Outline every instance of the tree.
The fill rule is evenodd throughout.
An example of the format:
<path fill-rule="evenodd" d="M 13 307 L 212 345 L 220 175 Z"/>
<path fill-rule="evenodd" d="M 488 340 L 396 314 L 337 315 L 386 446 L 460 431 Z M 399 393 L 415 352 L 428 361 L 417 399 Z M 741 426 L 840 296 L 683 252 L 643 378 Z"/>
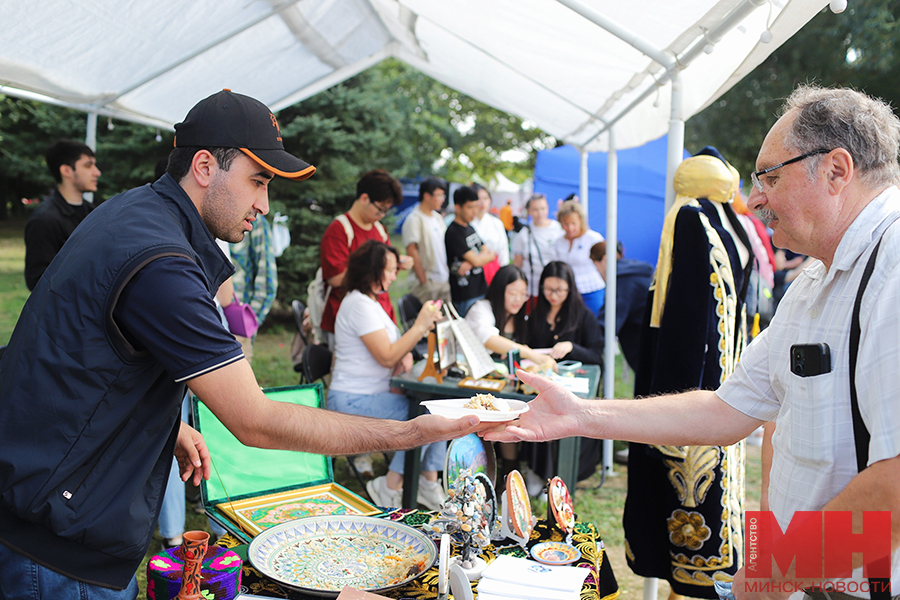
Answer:
<path fill-rule="evenodd" d="M 532 174 L 537 150 L 554 144 L 554 140 L 527 122 L 490 107 L 434 80 L 391 58 L 345 82 L 280 112 L 278 116 L 286 149 L 318 167 L 315 176 L 301 183 L 275 180 L 270 189 L 271 210 L 289 215 L 292 243 L 279 260 L 279 298 L 283 304 L 306 295 L 305 288 L 319 264 L 319 244 L 323 231 L 335 216 L 347 210 L 355 197 L 355 183 L 366 170 L 383 167 L 398 177 L 414 180 L 434 174 L 455 182 L 488 181 L 498 171 L 519 182 Z M 57 138 L 84 139 L 86 116 L 81 112 L 0 96 L 0 151 L 5 159 L 0 165 L 0 200 L 9 203 L 46 193 L 54 184 L 42 160 L 45 148 Z M 102 118 L 98 133 L 97 159 L 102 173 L 95 201 L 100 202 L 119 192 L 152 180 L 154 164 L 172 148 L 172 132 L 163 132 L 159 142 L 154 128 L 116 121 L 113 130 L 103 126 Z M 520 162 L 506 160 L 503 153 L 515 149 L 528 158 Z"/>
<path fill-rule="evenodd" d="M 552 144 L 552 138 L 523 121 L 492 108 L 439 83 L 397 60 L 387 60 L 343 83 L 280 112 L 279 120 L 287 149 L 317 166 L 317 174 L 302 183 L 276 182 L 271 186 L 272 208 L 290 216 L 292 243 L 279 260 L 279 298 L 283 304 L 306 295 L 305 287 L 319 265 L 319 243 L 325 228 L 336 215 L 347 210 L 355 198 L 355 183 L 363 173 L 373 168 L 384 168 L 400 178 L 415 179 L 434 174 L 455 182 L 486 181 L 499 170 L 509 177 L 520 181 L 532 174 L 536 150 Z M 520 150 L 531 158 L 520 164 L 503 160 L 501 155 L 508 150 Z"/>
<path fill-rule="evenodd" d="M 46 149 L 57 140 L 63 138 L 85 140 L 87 118 L 85 113 L 42 103 L 0 95 L 0 205 L 0 218 L 5 218 L 11 209 L 14 214 L 21 214 L 23 210 L 20 198 L 38 198 L 47 194 L 55 186 L 55 181 L 47 169 L 44 157 Z M 95 205 L 120 192 L 152 180 L 155 165 L 158 159 L 167 155 L 173 144 L 173 132 L 161 133 L 157 142 L 158 130 L 145 126 L 116 120 L 111 130 L 102 120 L 97 132 L 97 162 L 102 174 L 94 198 Z"/>
<path fill-rule="evenodd" d="M 686 129 L 686 147 L 695 152 L 705 145 L 715 145 L 742 175 L 745 184 L 749 183 L 749 173 L 754 169 L 758 150 L 783 101 L 798 84 L 805 83 L 851 87 L 882 98 L 896 106 L 900 96 L 900 84 L 895 75 L 900 69 L 900 42 L 897 16 L 900 12 L 900 0 L 853 0 L 845 13 L 836 15 L 826 8 L 772 54 L 750 74 L 706 109 L 688 121 Z"/>

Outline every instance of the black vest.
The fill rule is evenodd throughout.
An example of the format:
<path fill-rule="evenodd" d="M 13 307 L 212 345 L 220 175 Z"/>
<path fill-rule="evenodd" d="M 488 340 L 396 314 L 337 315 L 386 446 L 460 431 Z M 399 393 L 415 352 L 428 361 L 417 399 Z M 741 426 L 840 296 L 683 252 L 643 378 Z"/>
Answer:
<path fill-rule="evenodd" d="M 127 585 L 142 560 L 153 534 L 171 464 L 184 391 L 152 356 L 129 345 L 112 318 L 121 291 L 138 271 L 156 258 L 175 255 L 188 257 L 200 266 L 211 295 L 233 271 L 188 196 L 168 174 L 157 182 L 120 194 L 97 207 L 77 228 L 27 300 L 0 366 L 0 541 L 55 570 L 83 581 L 122 589 Z"/>

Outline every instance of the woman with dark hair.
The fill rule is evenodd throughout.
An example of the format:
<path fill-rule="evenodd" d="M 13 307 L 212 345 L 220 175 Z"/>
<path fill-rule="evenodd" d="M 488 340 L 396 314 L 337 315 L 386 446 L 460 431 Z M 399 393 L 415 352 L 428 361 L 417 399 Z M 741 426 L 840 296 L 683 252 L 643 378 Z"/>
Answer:
<path fill-rule="evenodd" d="M 569 265 L 560 261 L 551 261 L 543 270 L 539 287 L 540 293 L 537 304 L 530 317 L 529 326 L 529 341 L 533 346 L 541 348 L 550 348 L 550 356 L 557 360 L 565 359 L 590 364 L 602 365 L 601 331 L 596 317 L 588 310 L 576 288 L 574 272 Z"/>
<path fill-rule="evenodd" d="M 555 361 L 546 354 L 538 353 L 525 344 L 527 335 L 526 316 L 523 308 L 528 299 L 527 280 L 522 269 L 513 265 L 506 265 L 498 270 L 488 289 L 487 297 L 476 302 L 470 309 L 465 317 L 480 342 L 493 353 L 503 357 L 512 349 L 518 349 L 522 357 L 555 369 Z"/>
<path fill-rule="evenodd" d="M 560 261 L 552 261 L 546 265 L 541 275 L 537 305 L 529 316 L 529 342 L 537 348 L 550 348 L 550 356 L 557 360 L 573 360 L 588 364 L 602 365 L 602 339 L 598 321 L 585 305 L 576 287 L 574 273 L 569 265 Z M 542 443 L 522 443 L 518 457 L 526 463 L 523 473 L 529 493 L 534 496 L 539 495 L 547 480 L 555 474 L 558 442 Z M 579 459 L 578 480 L 585 478 L 595 469 L 599 452 L 599 441 L 582 437 L 581 451 Z"/>
<path fill-rule="evenodd" d="M 408 370 L 412 364 L 411 351 L 417 342 L 429 332 L 440 315 L 438 303 L 426 302 L 412 326 L 401 336 L 398 328 L 377 301 L 378 294 L 385 293 L 396 278 L 399 256 L 395 249 L 380 241 L 368 240 L 349 256 L 344 282 L 346 293 L 338 311 L 335 323 L 335 358 L 328 398 L 328 408 L 339 412 L 404 421 L 408 419 L 409 401 L 405 396 L 390 392 L 390 378 L 394 374 Z M 423 447 L 422 472 L 419 483 L 418 502 L 435 511 L 443 499 L 443 492 L 436 473 L 443 468 L 446 444 L 442 442 Z M 373 501 L 382 507 L 396 507 L 401 505 L 404 452 L 396 452 L 390 464 L 388 473 L 367 483 L 366 487 Z"/>
<path fill-rule="evenodd" d="M 545 368 L 556 370 L 556 362 L 548 354 L 536 352 L 524 343 L 527 335 L 527 325 L 524 307 L 529 298 L 525 273 L 522 269 L 514 265 L 506 265 L 498 270 L 490 284 L 486 298 L 475 302 L 464 317 L 480 340 L 488 350 L 503 357 L 511 350 L 518 349 L 522 358 L 531 360 Z M 497 478 L 499 489 L 503 487 L 506 475 L 513 469 L 520 469 L 517 458 L 518 450 L 516 444 L 500 444 L 501 463 Z"/>

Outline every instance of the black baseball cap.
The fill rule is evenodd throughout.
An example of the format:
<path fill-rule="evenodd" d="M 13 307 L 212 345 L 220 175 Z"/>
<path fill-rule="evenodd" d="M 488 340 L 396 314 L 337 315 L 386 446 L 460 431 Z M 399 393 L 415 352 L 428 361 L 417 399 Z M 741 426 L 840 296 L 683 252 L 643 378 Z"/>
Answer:
<path fill-rule="evenodd" d="M 315 173 L 315 167 L 285 151 L 278 122 L 274 114 L 262 103 L 250 97 L 224 89 L 199 102 L 190 110 L 183 122 L 176 124 L 175 147 L 219 148 L 237 148 L 261 166 L 281 177 L 298 181 L 306 179 Z"/>

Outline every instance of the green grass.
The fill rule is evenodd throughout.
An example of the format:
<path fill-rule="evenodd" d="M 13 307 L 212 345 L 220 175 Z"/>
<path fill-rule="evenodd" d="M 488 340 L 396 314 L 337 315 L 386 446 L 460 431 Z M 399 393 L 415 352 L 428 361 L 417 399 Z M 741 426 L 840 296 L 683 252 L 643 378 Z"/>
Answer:
<path fill-rule="evenodd" d="M 624 542 L 621 521 L 626 492 L 626 468 L 616 464 L 613 473 L 599 489 L 593 489 L 600 483 L 600 476 L 596 475 L 580 484 L 576 494 L 576 511 L 580 519 L 596 523 L 603 536 L 619 585 L 622 600 L 641 599 L 643 580 L 630 572 L 624 560 Z M 28 295 L 23 276 L 24 258 L 24 244 L 22 240 L 23 221 L 0 221 L 0 345 L 7 343 L 19 313 Z M 289 354 L 293 328 L 288 311 L 282 311 L 283 319 L 279 323 L 277 311 L 273 319 L 274 325 L 267 324 L 267 328 L 259 335 L 254 348 L 253 367 L 260 385 L 266 387 L 293 385 L 298 382 L 298 375 L 293 371 Z M 760 484 L 759 448 L 747 446 L 747 509 L 758 509 Z M 360 494 L 364 491 L 349 470 L 345 459 L 336 459 L 335 464 L 335 479 L 350 489 Z M 623 372 L 620 356 L 616 362 L 616 382 L 615 389 L 617 397 L 630 397 L 634 374 Z M 138 573 L 141 592 L 138 598 L 145 598 L 146 581 L 145 576 L 147 559 L 160 549 L 161 539 L 157 534 Z M 207 529 L 206 518 L 188 508 L 186 529 Z M 402 272 L 389 292 L 395 303 L 407 291 L 406 280 L 407 272 Z M 546 512 L 546 503 L 535 501 L 534 512 L 542 517 Z M 382 473 L 387 469 L 380 455 L 376 455 L 376 471 Z M 667 598 L 668 584 L 660 581 L 659 598 Z M 626 446 L 622 442 L 616 442 L 616 450 Z M 394 239 L 395 246 L 399 246 L 399 239 Z"/>
<path fill-rule="evenodd" d="M 7 344 L 11 336 L 14 326 L 22 307 L 27 299 L 29 293 L 25 284 L 24 275 L 24 246 L 23 235 L 24 221 L 20 220 L 0 221 L 0 345 Z"/>

